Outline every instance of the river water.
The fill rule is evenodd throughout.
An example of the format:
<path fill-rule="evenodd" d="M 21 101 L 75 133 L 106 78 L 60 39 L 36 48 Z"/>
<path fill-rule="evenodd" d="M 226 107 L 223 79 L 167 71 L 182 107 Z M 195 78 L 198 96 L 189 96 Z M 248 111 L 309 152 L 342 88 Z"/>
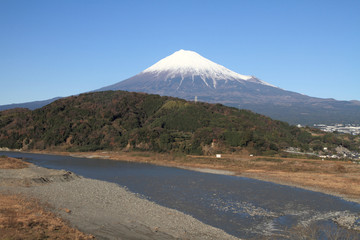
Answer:
<path fill-rule="evenodd" d="M 334 196 L 287 186 L 247 178 L 198 172 L 176 168 L 157 166 L 149 164 L 99 159 L 79 158 L 75 157 L 13 152 L 0 152 L 0 154 L 20 158 L 24 158 L 28 161 L 43 167 L 55 169 L 64 169 L 85 177 L 116 183 L 127 188 L 131 191 L 159 204 L 189 214 L 205 223 L 224 230 L 230 234 L 243 238 L 258 238 L 262 236 L 271 236 L 277 239 L 281 239 L 280 235 L 288 235 L 288 230 L 298 226 L 317 226 L 325 229 L 322 239 L 327 239 L 324 233 L 343 231 L 349 231 L 338 226 L 333 219 L 355 219 L 352 224 L 356 227 L 360 227 L 360 204 L 346 201 Z M 360 239 L 360 234 L 352 231 L 351 233 L 356 239 Z"/>

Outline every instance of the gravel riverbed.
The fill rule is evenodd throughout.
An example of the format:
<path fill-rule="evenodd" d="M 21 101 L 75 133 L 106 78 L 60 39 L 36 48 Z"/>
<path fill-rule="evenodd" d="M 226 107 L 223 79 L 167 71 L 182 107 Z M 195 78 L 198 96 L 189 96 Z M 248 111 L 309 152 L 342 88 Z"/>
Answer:
<path fill-rule="evenodd" d="M 167 208 L 154 203 L 116 184 L 102 181 L 84 178 L 63 170 L 53 170 L 30 165 L 29 168 L 19 169 L 0 169 L 0 192 L 21 193 L 34 197 L 45 203 L 50 204 L 52 210 L 66 220 L 83 232 L 92 234 L 98 239 L 211 239 L 239 239 L 224 232 L 224 231 L 205 224 L 198 220 L 190 216 L 176 210 Z"/>

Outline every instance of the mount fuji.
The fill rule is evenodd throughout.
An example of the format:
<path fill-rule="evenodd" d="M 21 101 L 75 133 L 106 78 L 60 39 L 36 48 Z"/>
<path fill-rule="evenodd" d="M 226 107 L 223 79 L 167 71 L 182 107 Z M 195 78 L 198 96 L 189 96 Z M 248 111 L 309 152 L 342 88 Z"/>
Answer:
<path fill-rule="evenodd" d="M 163 59 L 136 75 L 130 78 L 93 91 L 121 90 L 137 92 L 142 92 L 182 98 L 188 100 L 195 100 L 212 103 L 219 103 L 238 108 L 251 110 L 255 112 L 269 116 L 272 118 L 288 122 L 292 124 L 298 124 L 309 125 L 317 123 L 329 124 L 338 123 L 347 123 L 360 124 L 360 101 L 339 101 L 332 99 L 325 99 L 308 96 L 294 92 L 285 90 L 252 76 L 243 75 L 230 70 L 203 57 L 196 52 L 184 50 L 180 50 Z M 35 109 L 43 106 L 55 100 L 55 99 L 45 101 L 12 105 L 6 105 L 0 106 L 0 111 L 11 108 L 18 107 L 23 107 L 31 109 Z"/>
<path fill-rule="evenodd" d="M 251 76 L 242 75 L 232 71 L 203 57 L 196 52 L 184 50 L 180 50 L 163 59 L 135 76 L 128 79 L 106 87 L 102 88 L 96 91 L 117 90 L 137 91 L 184 98 L 190 100 L 197 96 L 204 100 L 209 94 L 213 94 L 231 90 L 238 90 L 245 87 L 249 84 L 253 84 L 261 86 L 277 87 L 260 80 L 255 77 Z"/>
<path fill-rule="evenodd" d="M 293 124 L 336 123 L 360 123 L 360 102 L 356 101 L 339 101 L 332 99 L 324 99 L 306 96 L 295 92 L 287 91 L 263 81 L 253 76 L 242 75 L 230 70 L 203 57 L 196 52 L 184 50 L 180 50 L 163 59 L 136 75 L 132 77 L 109 86 L 104 87 L 95 91 L 118 90 L 122 90 L 149 93 L 182 98 L 188 100 L 192 100 L 197 99 L 204 102 L 217 103 L 239 108 L 248 109 L 271 117 L 275 119 L 286 121 Z"/>

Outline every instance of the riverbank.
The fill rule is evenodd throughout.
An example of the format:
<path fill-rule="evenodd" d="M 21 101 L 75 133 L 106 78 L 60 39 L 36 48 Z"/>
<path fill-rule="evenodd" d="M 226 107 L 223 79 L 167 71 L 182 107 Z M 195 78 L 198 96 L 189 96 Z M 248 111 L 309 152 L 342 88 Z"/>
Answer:
<path fill-rule="evenodd" d="M 10 193 L 13 191 L 9 190 L 7 191 L 0 191 L 0 239 L 74 239 L 82 239 L 84 240 L 93 239 L 92 235 L 82 233 L 77 229 L 69 226 L 67 222 L 58 217 L 53 213 L 45 208 L 43 204 L 36 199 L 17 193 L 18 194 Z M 20 181 L 26 179 L 16 178 L 7 178 L 5 172 L 10 169 L 9 173 L 21 172 L 23 168 L 28 168 L 29 164 L 19 159 L 0 157 L 0 189 L 4 187 L 24 185 L 26 181 Z"/>
<path fill-rule="evenodd" d="M 297 158 L 266 157 L 260 156 L 251 156 L 247 153 L 234 155 L 230 154 L 222 155 L 220 159 L 213 156 L 197 156 L 162 154 L 147 152 L 103 152 L 105 151 L 75 153 L 48 151 L 32 151 L 38 153 L 62 155 L 67 155 L 76 157 L 99 158 L 135 162 L 142 162 L 165 166 L 185 168 L 190 170 L 203 171 L 214 173 L 247 177 L 276 183 L 291 186 L 299 187 L 305 189 L 329 194 L 343 198 L 350 201 L 360 203 L 360 185 L 357 184 L 360 182 L 360 165 L 349 161 L 318 160 Z"/>
<path fill-rule="evenodd" d="M 116 184 L 84 178 L 63 170 L 46 169 L 30 164 L 26 167 L 19 169 L 0 169 L 0 193 L 9 196 L 26 196 L 30 199 L 35 199 L 44 205 L 48 205 L 50 210 L 85 233 L 94 235 L 98 239 L 237 239 L 221 230 L 205 224 L 188 215 L 175 210 L 163 207 L 147 200 L 136 194 L 132 193 Z M 68 239 L 82 239 L 80 238 L 72 237 Z"/>

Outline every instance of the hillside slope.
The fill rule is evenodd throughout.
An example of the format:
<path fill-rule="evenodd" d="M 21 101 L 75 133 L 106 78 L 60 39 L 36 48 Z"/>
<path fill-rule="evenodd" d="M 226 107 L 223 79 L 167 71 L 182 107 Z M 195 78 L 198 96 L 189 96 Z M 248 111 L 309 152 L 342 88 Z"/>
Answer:
<path fill-rule="evenodd" d="M 13 109 L 0 112 L 0 147 L 31 149 L 53 149 L 71 151 L 90 151 L 103 149 L 110 150 L 144 150 L 160 152 L 180 152 L 188 154 L 213 154 L 217 152 L 227 152 L 240 151 L 244 149 L 258 153 L 276 153 L 288 147 L 296 147 L 306 151 L 310 149 L 320 149 L 324 146 L 334 150 L 339 144 L 351 149 L 359 149 L 357 143 L 348 137 L 342 138 L 330 133 L 313 136 L 308 129 L 301 129 L 283 122 L 273 120 L 267 117 L 244 110 L 224 106 L 219 104 L 197 103 L 175 98 L 156 95 L 117 91 L 110 91 L 83 94 L 58 100 L 42 108 L 32 111 L 25 109 Z"/>

